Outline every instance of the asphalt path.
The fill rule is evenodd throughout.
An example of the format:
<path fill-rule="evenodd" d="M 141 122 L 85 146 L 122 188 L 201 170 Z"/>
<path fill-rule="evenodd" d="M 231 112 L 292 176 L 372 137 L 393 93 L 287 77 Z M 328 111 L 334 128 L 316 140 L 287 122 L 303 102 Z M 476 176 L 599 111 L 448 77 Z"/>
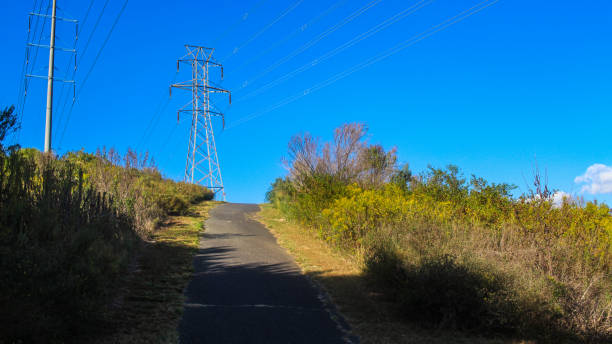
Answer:
<path fill-rule="evenodd" d="M 194 275 L 185 292 L 186 299 L 179 329 L 180 343 L 355 343 L 357 339 L 349 335 L 348 326 L 340 314 L 335 309 L 324 292 L 303 275 L 293 259 L 277 243 L 275 239 L 263 225 L 249 218 L 248 214 L 260 210 L 256 204 L 222 204 L 211 211 L 200 244 L 200 249 L 194 260 Z"/>

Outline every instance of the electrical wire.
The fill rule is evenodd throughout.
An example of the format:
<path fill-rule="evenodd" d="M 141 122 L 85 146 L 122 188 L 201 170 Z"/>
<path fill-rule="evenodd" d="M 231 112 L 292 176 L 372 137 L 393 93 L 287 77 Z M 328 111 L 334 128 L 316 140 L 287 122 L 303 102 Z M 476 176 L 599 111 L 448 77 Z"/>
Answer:
<path fill-rule="evenodd" d="M 312 19 L 304 24 L 301 25 L 292 32 L 285 36 L 275 43 L 269 45 L 266 49 L 255 56 L 247 60 L 238 66 L 232 69 L 232 74 L 234 74 L 256 61 L 268 53 L 289 40 L 301 32 L 303 32 L 309 27 L 329 14 L 342 5 L 346 3 L 347 0 L 339 0 L 323 11 L 318 14 Z"/>
<path fill-rule="evenodd" d="M 85 44 L 85 46 L 82 53 L 81 54 L 81 60 L 85 54 L 86 53 L 90 43 L 99 25 L 104 14 L 106 8 L 110 0 L 106 0 L 99 15 L 89 36 Z"/>
<path fill-rule="evenodd" d="M 28 31 L 26 41 L 26 48 L 24 58 L 22 64 L 21 73 L 20 75 L 24 78 L 20 78 L 20 82 L 18 90 L 18 102 L 17 111 L 19 112 L 21 105 L 22 90 L 24 89 L 25 85 L 26 65 L 27 65 L 29 53 L 28 54 L 29 49 L 28 44 L 30 40 L 31 28 L 31 14 L 28 17 Z M 34 0 L 32 12 L 36 11 L 36 6 L 39 0 Z M 37 15 L 36 20 L 36 29 L 37 27 L 39 17 Z M 41 1 L 40 5 L 42 8 L 42 0 Z"/>
<path fill-rule="evenodd" d="M 24 96 L 18 102 L 17 108 L 20 113 L 20 109 L 25 106 L 25 101 L 27 94 L 27 89 L 29 84 L 27 81 L 27 77 L 26 75 L 31 73 L 33 69 L 33 64 L 29 64 L 30 48 L 30 32 L 33 31 L 34 33 L 32 41 L 36 41 L 36 39 L 38 32 L 38 25 L 40 20 L 40 16 L 35 16 L 35 20 L 34 29 L 30 30 L 31 22 L 30 24 L 26 41 L 26 46 L 24 59 L 22 67 L 22 74 L 23 78 L 21 81 L 19 91 L 20 95 Z M 40 13 L 42 9 L 43 4 L 43 0 L 40 1 L 39 7 L 37 12 L 35 12 L 36 8 L 36 0 L 32 12 L 35 13 Z M 40 37 L 42 36 L 44 29 L 44 25 L 41 29 Z M 37 46 L 33 49 L 37 50 L 40 48 Z M 47 13 L 49 8 L 47 7 Z M 21 117 L 19 121 L 21 123 Z M 30 71 L 27 69 L 30 68 Z"/>
<path fill-rule="evenodd" d="M 159 155 L 161 156 L 167 151 L 169 140 L 173 137 L 176 130 L 179 126 L 179 123 L 176 123 L 172 129 L 169 133 L 169 134 L 164 141 L 163 145 L 161 147 L 161 151 L 159 151 Z M 174 157 L 174 152 L 172 152 L 170 159 L 171 161 Z M 164 160 L 164 164 L 168 162 L 167 156 Z"/>
<path fill-rule="evenodd" d="M 40 50 L 38 46 L 40 45 L 43 37 L 44 31 L 46 24 L 46 20 L 41 18 L 42 22 L 42 28 L 38 37 L 37 45 L 34 56 L 32 66 L 29 72 L 33 72 L 34 70 L 35 63 L 36 63 L 39 50 Z M 45 16 L 49 16 L 49 12 L 51 8 L 51 1 L 49 1 L 48 4 L 45 14 Z M 35 36 L 33 40 L 37 40 Z"/>
<path fill-rule="evenodd" d="M 61 122 L 69 97 L 67 96 L 64 98 L 63 97 L 65 89 L 66 83 L 63 83 L 60 93 L 58 97 L 58 104 L 62 104 L 57 108 L 62 110 L 58 112 L 57 121 L 58 126 L 61 126 Z M 76 55 L 76 48 L 80 35 L 86 23 L 90 13 L 92 7 L 94 3 L 94 0 L 90 0 L 90 2 L 80 26 L 76 33 L 76 37 L 73 44 L 73 50 L 75 50 L 74 54 Z M 76 56 L 75 57 L 75 63 L 72 75 L 68 78 L 70 63 L 66 64 L 64 75 L 64 79 L 69 80 L 67 79 L 73 80 L 77 70 L 76 65 Z M 54 139 L 58 138 L 57 137 L 57 133 L 55 133 Z M 77 86 L 73 83 L 73 89 Z M 64 101 L 62 103 L 62 98 Z"/>
<path fill-rule="evenodd" d="M 453 25 L 458 23 L 479 12 L 497 3 L 500 0 L 485 0 L 466 10 L 412 37 L 377 55 L 335 75 L 323 81 L 292 96 L 288 97 L 273 105 L 260 111 L 244 117 L 230 124 L 227 129 L 230 129 L 259 117 L 276 109 L 293 102 L 303 97 L 330 85 L 360 70 L 380 61 L 401 51 Z"/>
<path fill-rule="evenodd" d="M 233 50 L 232 53 L 223 58 L 222 61 L 224 62 L 229 58 L 234 56 L 246 46 L 256 39 L 279 21 L 290 13 L 304 1 L 302 0 L 298 0 L 293 3 L 278 16 L 273 20 L 257 32 L 250 37 L 244 42 Z"/>
<path fill-rule="evenodd" d="M 285 74 L 274 80 L 262 86 L 235 100 L 235 104 L 262 93 L 273 87 L 278 85 L 287 80 L 314 67 L 323 62 L 333 57 L 341 52 L 370 37 L 392 25 L 402 20 L 435 1 L 436 0 L 421 0 L 413 5 L 387 19 L 341 45 L 316 58 L 309 62 L 290 72 Z"/>
<path fill-rule="evenodd" d="M 90 68 L 86 74 L 80 86 L 74 101 L 71 106 L 65 123 L 60 138 L 59 145 L 60 147 L 68 125 L 70 120 L 74 105 L 93 70 L 94 69 L 99 58 L 110 38 L 124 11 L 129 1 L 130 0 L 125 0 L 125 1 L 110 29 L 93 62 Z"/>
<path fill-rule="evenodd" d="M 13 134 L 12 140 L 14 144 L 15 143 L 19 142 L 21 131 L 22 122 L 26 103 L 27 93 L 29 87 L 29 83 L 26 75 L 33 73 L 44 31 L 46 24 L 46 20 L 40 18 L 40 16 L 36 16 L 36 22 L 34 31 L 34 35 L 31 41 L 36 41 L 37 32 L 38 26 L 39 21 L 42 20 L 42 24 L 40 32 L 38 36 L 38 40 L 35 47 L 35 52 L 34 57 L 32 60 L 32 64 L 29 63 L 29 40 L 26 44 L 26 64 L 24 76 L 23 91 L 23 99 L 21 105 L 18 102 L 18 113 L 19 119 L 17 129 Z M 51 7 L 51 3 L 49 2 L 46 9 L 45 16 L 48 16 L 49 11 Z M 43 0 L 40 1 L 38 13 L 41 13 L 43 2 Z M 31 66 L 29 70 L 28 72 L 28 66 Z"/>
<path fill-rule="evenodd" d="M 103 6 L 89 35 L 82 52 L 78 63 L 72 74 L 71 79 L 74 79 L 74 77 L 86 52 L 99 25 L 104 14 L 108 4 L 110 0 L 106 0 Z M 66 111 L 67 103 L 67 98 L 61 106 L 61 110 L 59 112 L 61 119 Z M 72 105 L 73 107 L 76 100 L 76 93 L 74 98 L 73 96 L 73 101 L 71 105 L 71 109 L 68 111 L 72 111 Z M 93 0 L 91 0 L 88 10 L 86 15 L 88 15 L 92 5 L 93 5 Z M 59 132 L 60 131 L 56 131 L 54 136 L 56 140 Z M 78 33 L 79 35 L 84 26 L 82 26 Z"/>
<path fill-rule="evenodd" d="M 153 114 L 149 120 L 149 121 L 143 133 L 136 146 L 136 150 L 138 151 L 140 146 L 147 134 L 151 127 L 151 126 L 162 107 L 164 101 L 160 100 Z"/>
<path fill-rule="evenodd" d="M 17 129 L 12 133 L 11 138 L 12 144 L 16 144 L 15 143 L 17 136 L 16 131 L 19 131 L 21 129 L 22 109 L 25 105 L 26 97 L 26 92 L 25 90 L 27 81 L 26 72 L 27 64 L 29 56 L 29 49 L 28 44 L 30 40 L 31 28 L 31 15 L 28 15 L 28 31 L 26 41 L 26 48 L 24 54 L 24 58 L 22 64 L 20 76 L 20 81 L 18 89 L 18 92 L 16 112 L 19 116 L 19 119 Z M 38 0 L 34 0 L 32 12 L 36 11 Z M 39 17 L 36 17 L 36 29 L 38 26 L 38 21 Z M 42 0 L 41 1 L 39 9 L 42 8 Z"/>
<path fill-rule="evenodd" d="M 160 153 L 161 154 L 165 153 L 166 149 L 167 151 L 168 143 L 179 125 L 178 121 L 173 127 L 169 134 L 163 142 L 161 149 L 162 149 Z"/>
<path fill-rule="evenodd" d="M 248 17 L 258 9 L 264 4 L 270 0 L 261 0 L 251 7 L 237 20 L 231 25 L 223 32 L 211 41 L 211 46 L 215 46 L 218 41 L 226 36 L 237 28 L 248 19 Z"/>
<path fill-rule="evenodd" d="M 139 149 L 142 145 L 146 145 L 147 142 L 157 126 L 161 117 L 161 115 L 167 107 L 170 101 L 170 97 L 168 97 L 165 103 L 162 105 L 163 100 L 161 100 L 157 107 L 157 108 L 153 115 L 150 119 L 136 147 Z M 170 82 L 170 85 L 174 83 L 178 75 L 178 70 L 174 75 L 174 76 Z"/>
<path fill-rule="evenodd" d="M 249 80 L 245 81 L 240 89 L 247 87 L 248 85 L 269 73 L 281 65 L 310 48 L 329 35 L 352 21 L 383 0 L 374 0 L 355 11 L 341 21 L 332 26 L 314 38 L 274 63 Z"/>

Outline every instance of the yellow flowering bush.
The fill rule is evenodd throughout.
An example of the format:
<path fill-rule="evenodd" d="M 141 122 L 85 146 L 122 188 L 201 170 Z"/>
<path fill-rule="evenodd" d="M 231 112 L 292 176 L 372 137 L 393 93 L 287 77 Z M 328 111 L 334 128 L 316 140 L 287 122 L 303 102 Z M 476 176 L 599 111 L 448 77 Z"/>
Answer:
<path fill-rule="evenodd" d="M 350 243 L 357 242 L 370 230 L 390 224 L 397 223 L 405 216 L 405 211 L 408 203 L 401 189 L 395 185 L 386 185 L 382 190 L 364 190 L 355 184 L 347 186 L 346 190 L 347 196 L 342 197 L 334 201 L 330 207 L 322 211 L 323 218 L 329 223 L 329 229 L 326 233 L 327 239 L 338 243 Z"/>

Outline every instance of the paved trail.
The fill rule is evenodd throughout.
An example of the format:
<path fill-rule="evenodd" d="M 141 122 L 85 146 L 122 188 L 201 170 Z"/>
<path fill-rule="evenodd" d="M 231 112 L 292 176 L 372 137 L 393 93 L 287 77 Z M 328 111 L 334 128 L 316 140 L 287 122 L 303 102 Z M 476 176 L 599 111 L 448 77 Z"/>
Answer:
<path fill-rule="evenodd" d="M 258 205 L 238 204 L 223 204 L 212 210 L 206 224 L 206 230 L 200 244 L 200 250 L 194 261 L 195 273 L 186 290 L 185 311 L 179 327 L 181 343 L 340 343 L 355 342 L 354 338 L 349 339 L 345 334 L 348 327 L 340 315 L 336 313 L 316 287 L 302 274 L 292 258 L 277 244 L 275 239 L 264 226 L 255 221 L 248 219 L 246 214 L 259 210 Z"/>

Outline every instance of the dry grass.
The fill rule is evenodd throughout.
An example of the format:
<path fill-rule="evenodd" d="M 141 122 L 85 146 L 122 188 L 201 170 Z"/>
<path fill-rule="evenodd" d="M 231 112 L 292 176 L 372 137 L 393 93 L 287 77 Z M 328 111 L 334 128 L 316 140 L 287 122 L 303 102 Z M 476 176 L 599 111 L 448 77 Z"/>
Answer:
<path fill-rule="evenodd" d="M 267 226 L 277 239 L 280 245 L 289 251 L 305 274 L 309 276 L 326 290 L 335 304 L 350 324 L 355 334 L 359 336 L 362 343 L 525 343 L 524 341 L 504 339 L 469 337 L 460 333 L 453 333 L 446 331 L 425 330 L 405 322 L 396 314 L 392 303 L 382 297 L 382 293 L 375 290 L 367 281 L 361 271 L 361 265 L 352 256 L 344 254 L 328 245 L 313 233 L 305 230 L 297 225 L 288 222 L 277 209 L 268 204 L 263 204 L 261 212 L 255 215 L 255 219 Z"/>
<path fill-rule="evenodd" d="M 107 343 L 178 343 L 177 329 L 183 309 L 183 292 L 192 274 L 192 259 L 199 246 L 200 236 L 205 229 L 204 222 L 208 217 L 208 211 L 221 202 L 207 201 L 192 207 L 189 216 L 172 216 L 152 236 L 150 241 L 144 243 L 113 305 L 112 310 L 105 314 L 106 322 L 103 332 L 95 334 L 92 338 L 86 338 L 86 342 Z"/>

